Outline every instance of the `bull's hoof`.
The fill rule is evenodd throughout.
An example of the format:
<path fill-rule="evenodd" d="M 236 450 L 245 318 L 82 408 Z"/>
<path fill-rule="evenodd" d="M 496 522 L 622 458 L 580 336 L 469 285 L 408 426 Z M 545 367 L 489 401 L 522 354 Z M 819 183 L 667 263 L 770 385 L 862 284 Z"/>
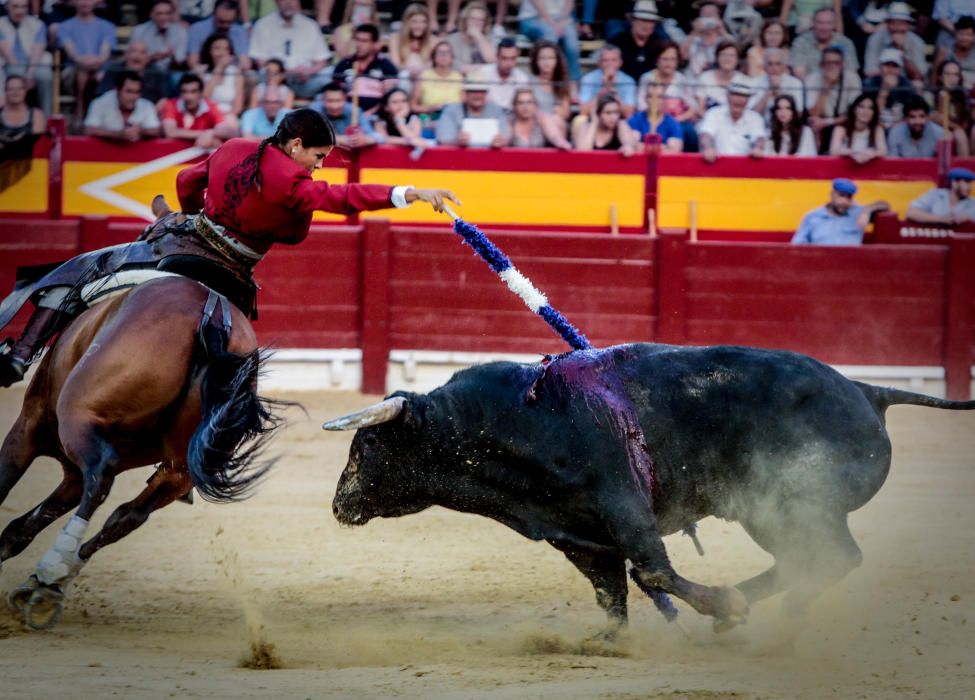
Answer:
<path fill-rule="evenodd" d="M 713 631 L 719 634 L 730 630 L 739 625 L 747 623 L 747 616 L 742 615 L 740 616 L 736 616 L 721 618 L 715 618 L 713 622 Z"/>
<path fill-rule="evenodd" d="M 721 601 L 712 627 L 716 633 L 724 632 L 746 622 L 749 609 L 747 599 L 741 591 L 734 587 L 721 589 Z"/>
<path fill-rule="evenodd" d="M 7 599 L 10 610 L 24 617 L 26 607 L 31 597 L 40 584 L 35 575 L 31 575 L 26 581 L 11 591 Z"/>
<path fill-rule="evenodd" d="M 614 644 L 619 641 L 621 634 L 626 627 L 622 625 L 610 625 L 596 634 L 585 639 L 586 643 L 605 644 Z"/>
<path fill-rule="evenodd" d="M 53 586 L 40 585 L 33 593 L 24 608 L 24 622 L 32 630 L 41 631 L 49 629 L 57 624 L 60 620 L 63 612 L 64 600 L 64 594 L 57 585 Z"/>

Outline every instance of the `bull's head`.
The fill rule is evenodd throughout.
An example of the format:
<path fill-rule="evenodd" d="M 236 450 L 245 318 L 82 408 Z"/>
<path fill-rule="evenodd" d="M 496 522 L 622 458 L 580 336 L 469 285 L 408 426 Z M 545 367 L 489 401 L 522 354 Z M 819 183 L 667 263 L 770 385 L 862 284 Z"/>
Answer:
<path fill-rule="evenodd" d="M 322 426 L 326 430 L 356 430 L 350 450 L 348 462 L 339 480 L 333 504 L 333 513 L 340 523 L 360 526 L 375 517 L 395 517 L 417 512 L 433 504 L 423 492 L 423 475 L 431 457 L 430 441 L 425 436 L 419 396 L 394 395 L 386 400 L 355 413 L 329 421 Z"/>

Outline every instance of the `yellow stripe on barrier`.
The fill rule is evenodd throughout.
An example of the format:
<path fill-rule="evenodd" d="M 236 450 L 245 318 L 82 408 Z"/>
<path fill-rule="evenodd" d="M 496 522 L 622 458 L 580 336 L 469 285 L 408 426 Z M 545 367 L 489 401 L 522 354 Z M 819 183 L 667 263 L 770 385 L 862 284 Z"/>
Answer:
<path fill-rule="evenodd" d="M 77 216 L 99 214 L 114 216 L 133 216 L 132 212 L 94 195 L 82 192 L 80 188 L 109 176 L 121 174 L 139 164 L 134 163 L 69 161 L 64 164 L 64 215 Z M 174 166 L 111 187 L 110 191 L 128 200 L 148 207 L 156 194 L 163 194 L 171 207 L 178 208 L 178 199 L 176 193 L 176 176 L 184 166 Z M 348 172 L 343 168 L 328 168 L 315 173 L 315 180 L 326 180 L 331 184 L 346 184 Z M 316 212 L 314 219 L 321 221 L 344 221 L 344 215 Z M 0 210 L 12 210 L 4 206 L 0 198 Z"/>
<path fill-rule="evenodd" d="M 449 188 L 465 203 L 462 214 L 465 219 L 482 224 L 503 224 L 588 226 L 609 228 L 611 221 L 611 206 L 616 205 L 619 225 L 623 227 L 643 227 L 644 177 L 639 175 L 433 170 L 406 170 L 369 168 L 361 170 L 361 183 L 409 184 L 419 188 Z M 445 221 L 426 206 L 414 206 L 406 209 L 368 215 L 388 217 L 395 222 L 423 223 Z"/>
<path fill-rule="evenodd" d="M 49 164 L 47 159 L 34 159 L 31 163 L 30 171 L 21 179 L 0 193 L 0 212 L 9 213 L 42 213 L 47 211 L 48 205 L 48 192 Z"/>
<path fill-rule="evenodd" d="M 664 176 L 659 179 L 658 226 L 666 228 L 689 228 L 689 201 L 697 201 L 698 225 L 700 229 L 739 231 L 795 231 L 805 213 L 828 202 L 831 180 L 783 180 L 740 178 L 715 178 Z M 862 205 L 883 198 L 903 217 L 911 201 L 933 187 L 928 181 L 875 181 L 857 181 L 859 189 L 855 200 Z"/>

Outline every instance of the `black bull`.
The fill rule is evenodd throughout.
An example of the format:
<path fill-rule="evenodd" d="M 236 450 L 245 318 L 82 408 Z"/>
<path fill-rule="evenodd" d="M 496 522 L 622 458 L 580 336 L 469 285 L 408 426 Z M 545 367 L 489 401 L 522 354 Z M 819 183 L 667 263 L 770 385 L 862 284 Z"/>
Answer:
<path fill-rule="evenodd" d="M 744 621 L 749 604 L 787 589 L 786 610 L 802 611 L 821 590 L 861 564 L 861 553 L 847 525 L 847 515 L 876 495 L 888 474 L 892 452 L 883 417 L 889 404 L 910 404 L 957 409 L 975 409 L 975 401 L 955 402 L 850 381 L 826 365 L 800 354 L 738 347 L 683 348 L 635 343 L 595 352 L 575 352 L 540 364 L 491 363 L 456 373 L 448 383 L 429 394 L 398 393 L 377 406 L 326 424 L 326 429 L 357 429 L 332 507 L 340 523 L 360 526 L 375 517 L 397 517 L 436 505 L 493 518 L 533 540 L 545 540 L 561 551 L 591 582 L 613 630 L 627 620 L 627 568 L 641 590 L 674 594 L 703 614 L 714 616 L 717 630 Z M 738 522 L 776 560 L 770 569 L 732 587 L 703 586 L 681 577 L 670 564 L 662 538 L 710 515 Z"/>

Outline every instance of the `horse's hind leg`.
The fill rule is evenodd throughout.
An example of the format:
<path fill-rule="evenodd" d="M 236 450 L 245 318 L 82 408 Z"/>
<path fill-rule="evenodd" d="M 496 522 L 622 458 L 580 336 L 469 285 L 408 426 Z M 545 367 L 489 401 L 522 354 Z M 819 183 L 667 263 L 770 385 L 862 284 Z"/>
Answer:
<path fill-rule="evenodd" d="M 26 406 L 6 436 L 0 451 L 0 503 L 1 505 L 38 455 L 36 435 L 36 421 L 26 411 Z"/>
<path fill-rule="evenodd" d="M 168 463 L 159 467 L 141 493 L 134 499 L 118 507 L 108 519 L 100 532 L 80 548 L 80 557 L 85 563 L 100 549 L 125 537 L 147 521 L 151 513 L 168 505 L 188 493 L 193 485 L 185 465 Z"/>

